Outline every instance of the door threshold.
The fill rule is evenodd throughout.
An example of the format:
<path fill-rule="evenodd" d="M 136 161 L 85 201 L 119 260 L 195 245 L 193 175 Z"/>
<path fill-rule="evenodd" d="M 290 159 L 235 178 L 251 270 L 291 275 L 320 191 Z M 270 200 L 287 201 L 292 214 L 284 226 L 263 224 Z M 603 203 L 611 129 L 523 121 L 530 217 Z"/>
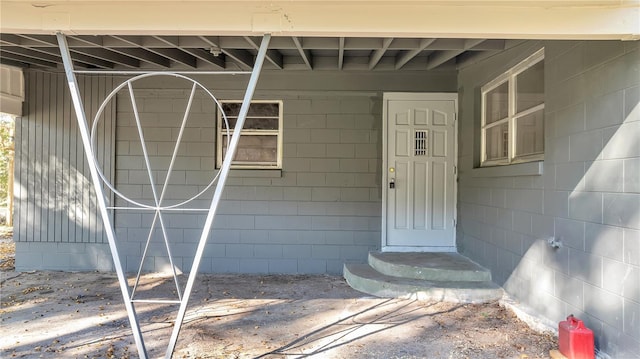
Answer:
<path fill-rule="evenodd" d="M 457 252 L 456 246 L 384 246 L 381 248 L 381 252 Z"/>

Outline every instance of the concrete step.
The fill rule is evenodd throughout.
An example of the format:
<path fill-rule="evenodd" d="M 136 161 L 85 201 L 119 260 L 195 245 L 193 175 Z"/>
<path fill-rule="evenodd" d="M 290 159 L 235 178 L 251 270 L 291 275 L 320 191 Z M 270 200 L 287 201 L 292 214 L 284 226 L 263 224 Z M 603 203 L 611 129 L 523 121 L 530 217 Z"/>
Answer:
<path fill-rule="evenodd" d="M 490 281 L 438 281 L 396 277 L 383 274 L 377 271 L 367 264 L 344 264 L 344 276 L 348 284 L 356 290 L 379 297 L 394 298 L 403 298 L 430 301 L 439 301 L 459 303 L 480 303 L 498 300 L 503 296 L 502 288 Z"/>
<path fill-rule="evenodd" d="M 458 253 L 436 253 L 430 252 L 426 253 L 418 252 L 403 253 L 397 252 L 383 252 L 373 251 L 369 253 L 368 261 L 369 265 L 379 272 L 388 276 L 417 279 L 439 281 L 492 281 L 491 272 Z"/>

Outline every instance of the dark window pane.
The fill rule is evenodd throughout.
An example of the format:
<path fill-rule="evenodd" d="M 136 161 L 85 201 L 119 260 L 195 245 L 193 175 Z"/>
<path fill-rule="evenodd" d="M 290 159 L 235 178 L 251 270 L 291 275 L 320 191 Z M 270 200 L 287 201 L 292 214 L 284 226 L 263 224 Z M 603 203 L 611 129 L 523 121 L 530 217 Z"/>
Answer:
<path fill-rule="evenodd" d="M 279 122 L 279 118 L 247 118 L 244 124 L 243 129 L 268 130 L 278 130 Z M 230 129 L 234 129 L 238 118 L 232 117 L 228 117 L 229 127 Z M 222 122 L 222 128 L 225 129 L 224 119 Z"/>
<path fill-rule="evenodd" d="M 486 154 L 486 160 L 491 160 L 506 159 L 508 156 L 508 124 L 505 123 L 501 125 L 497 125 L 486 130 L 485 146 Z"/>
<path fill-rule="evenodd" d="M 506 82 L 486 93 L 485 98 L 485 114 L 486 124 L 490 124 L 499 120 L 506 118 L 508 115 L 508 82 Z"/>
<path fill-rule="evenodd" d="M 542 153 L 544 152 L 544 110 L 540 110 L 516 119 L 516 151 L 515 156 L 523 156 Z"/>
<path fill-rule="evenodd" d="M 520 112 L 538 105 L 544 103 L 544 61 L 540 61 L 531 67 L 516 76 L 516 112 Z"/>
<path fill-rule="evenodd" d="M 245 163 L 250 164 L 258 164 L 273 165 L 277 164 L 277 136 L 263 135 L 243 135 L 240 139 L 237 151 L 234 160 L 234 164 L 241 164 Z M 227 136 L 223 135 L 222 149 L 224 158 L 227 148 Z"/>
<path fill-rule="evenodd" d="M 249 109 L 248 116 L 279 117 L 279 103 L 252 103 Z M 227 117 L 237 117 L 239 114 L 242 103 L 222 103 L 221 106 Z"/>

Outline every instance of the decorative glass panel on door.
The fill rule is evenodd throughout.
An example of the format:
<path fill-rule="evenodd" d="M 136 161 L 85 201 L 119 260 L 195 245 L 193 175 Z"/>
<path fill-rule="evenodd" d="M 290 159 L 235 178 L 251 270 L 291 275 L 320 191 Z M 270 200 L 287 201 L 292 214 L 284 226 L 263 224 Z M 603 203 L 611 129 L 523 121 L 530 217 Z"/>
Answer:
<path fill-rule="evenodd" d="M 415 145 L 415 156 L 427 156 L 428 154 L 428 131 L 426 130 L 416 130 L 415 133 L 415 141 L 414 139 Z"/>

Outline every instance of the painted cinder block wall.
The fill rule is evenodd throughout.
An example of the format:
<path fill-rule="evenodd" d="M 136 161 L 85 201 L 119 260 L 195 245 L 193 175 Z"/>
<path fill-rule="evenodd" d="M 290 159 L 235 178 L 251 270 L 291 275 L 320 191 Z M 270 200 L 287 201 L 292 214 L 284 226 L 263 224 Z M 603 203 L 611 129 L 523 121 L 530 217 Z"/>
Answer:
<path fill-rule="evenodd" d="M 379 248 L 381 201 L 380 195 L 382 99 L 382 91 L 453 92 L 456 87 L 456 71 L 452 69 L 429 74 L 409 72 L 264 72 L 261 76 L 255 99 L 283 100 L 284 116 L 284 158 L 282 171 L 240 171 L 231 177 L 201 265 L 202 272 L 265 273 L 341 273 L 344 261 L 365 261 L 368 250 Z M 47 223 L 29 219 L 26 208 L 48 214 L 53 209 L 40 206 L 40 200 L 28 195 L 41 186 L 48 188 L 50 196 L 71 197 L 80 192 L 84 198 L 90 198 L 90 185 L 84 166 L 80 167 L 76 192 L 64 192 L 70 188 L 49 186 L 56 176 L 40 176 L 41 161 L 28 146 L 41 140 L 41 131 L 31 129 L 56 126 L 56 116 L 47 115 L 52 110 L 60 113 L 57 118 L 66 118 L 67 131 L 74 135 L 71 149 L 53 154 L 64 160 L 70 151 L 84 165 L 84 152 L 79 144 L 71 107 L 46 86 L 37 90 L 43 93 L 37 98 L 29 99 L 29 110 L 20 121 L 25 129 L 17 142 L 23 142 L 23 167 L 18 180 L 25 190 L 17 207 L 25 209 L 19 222 L 24 224 L 16 234 L 18 256 L 15 267 L 19 270 L 47 269 L 64 270 L 113 270 L 106 239 L 91 232 L 70 239 L 64 232 L 40 230 L 43 225 L 54 227 L 63 222 L 75 233 L 83 233 L 86 223 L 69 219 L 67 212 Z M 183 147 L 176 165 L 167 199 L 183 200 L 200 191 L 213 175 L 215 139 L 213 105 L 200 94 L 194 101 Z M 167 166 L 189 91 L 184 85 L 164 77 L 135 84 L 137 105 L 146 123 L 153 126 L 144 133 L 153 164 L 160 162 Z M 121 191 L 135 199 L 148 200 L 152 198 L 129 98 L 125 93 L 114 101 L 116 124 L 112 140 L 115 183 Z M 121 257 L 128 271 L 137 271 L 140 259 L 153 217 L 144 213 L 118 211 L 114 218 Z M 165 218 L 176 264 L 180 270 L 188 272 L 205 214 L 167 214 Z M 220 99 L 242 99 L 247 78 L 235 76 L 199 77 L 201 82 Z M 143 270 L 164 270 L 168 268 L 168 256 L 157 235 L 151 246 Z M 61 94 L 66 92 L 63 74 L 52 74 Z M 84 102 L 97 103 L 102 92 L 85 92 L 96 99 Z M 95 206 L 83 208 L 83 201 L 77 201 L 84 212 L 95 214 Z M 114 197 L 113 204 L 124 205 L 122 200 Z M 198 201 L 197 206 L 208 207 L 207 201 Z M 97 79 L 89 77 L 82 83 L 91 83 Z M 115 77 L 113 87 L 124 79 Z M 27 77 L 40 76 L 27 70 Z M 21 180 L 36 177 L 39 182 Z"/>
<path fill-rule="evenodd" d="M 509 294 L 553 322 L 558 322 L 571 313 L 579 317 L 595 332 L 597 348 L 614 358 L 640 358 L 640 45 L 639 41 L 623 42 L 608 41 L 578 42 L 528 42 L 459 71 L 460 110 L 458 246 L 460 252 L 490 269 L 496 282 L 504 287 Z M 504 172 L 476 169 L 479 163 L 480 87 L 543 46 L 545 51 L 545 155 L 542 173 L 537 175 L 508 176 Z M 555 251 L 545 241 L 552 236 L 559 239 L 563 246 Z"/>
<path fill-rule="evenodd" d="M 265 71 L 254 99 L 283 100 L 283 170 L 237 170 L 228 181 L 218 215 L 200 267 L 203 272 L 256 273 L 318 273 L 341 274 L 344 262 L 365 262 L 368 252 L 380 247 L 381 209 L 381 154 L 382 92 L 379 88 L 408 88 L 442 92 L 455 90 L 455 71 L 430 77 L 412 78 L 407 74 L 345 73 L 336 78 L 332 73 L 284 73 L 277 75 Z M 199 121 L 185 133 L 187 144 L 177 164 L 172 190 L 176 199 L 185 199 L 201 190 L 214 173 L 215 155 L 215 122 L 208 120 L 207 114 L 213 113 L 213 103 L 200 96 L 191 111 Z M 152 196 L 145 173 L 129 99 L 127 94 L 118 98 L 116 161 L 116 183 L 136 193 L 138 199 L 151 200 Z M 151 81 L 137 87 L 136 101 L 143 110 L 142 115 L 159 121 L 144 139 L 158 145 L 150 149 L 167 160 L 170 148 L 161 143 L 171 138 L 171 130 L 161 128 L 167 117 L 181 118 L 189 91 L 163 80 L 159 82 Z M 205 215 L 169 214 L 167 220 L 171 235 L 177 242 L 172 249 L 178 267 L 185 272 L 189 270 Z M 123 213 L 115 216 L 119 237 L 124 239 L 127 271 L 136 271 L 153 215 L 137 213 Z M 237 83 L 221 84 L 218 79 L 201 78 L 219 99 L 238 100 L 244 95 Z M 170 267 L 158 231 L 145 270 L 162 270 Z"/>
<path fill-rule="evenodd" d="M 346 98 L 330 94 L 302 95 L 279 93 L 276 98 L 269 94 L 255 97 L 283 101 L 284 110 L 283 133 L 283 170 L 241 170 L 229 179 L 200 268 L 204 272 L 263 273 L 339 273 L 344 261 L 362 261 L 368 251 L 378 247 L 380 222 L 379 159 L 379 123 L 381 104 L 376 94 L 356 94 Z M 214 107 L 212 102 L 200 97 L 190 113 L 198 118 L 197 127 L 187 127 L 184 138 L 186 147 L 176 163 L 169 191 L 170 199 L 186 199 L 202 190 L 215 171 L 215 117 L 209 118 Z M 152 196 L 129 103 L 124 95 L 118 102 L 118 115 L 116 157 L 116 182 L 119 187 L 126 187 L 135 200 L 151 201 Z M 136 101 L 142 109 L 141 116 L 158 119 L 153 129 L 145 134 L 152 160 L 168 160 L 177 129 L 175 122 L 166 124 L 174 128 L 162 127 L 167 118 L 180 119 L 184 106 L 174 104 L 187 97 L 189 90 L 137 90 Z M 206 214 L 168 213 L 165 218 L 171 238 L 175 263 L 182 271 L 188 272 Z M 136 212 L 119 212 L 116 216 L 116 228 L 126 247 L 127 271 L 136 270 L 153 215 Z M 144 269 L 156 271 L 166 269 L 169 264 L 158 230 Z M 199 201 L 200 208 L 208 208 L 207 204 Z M 212 190 L 203 197 L 211 198 Z"/>

